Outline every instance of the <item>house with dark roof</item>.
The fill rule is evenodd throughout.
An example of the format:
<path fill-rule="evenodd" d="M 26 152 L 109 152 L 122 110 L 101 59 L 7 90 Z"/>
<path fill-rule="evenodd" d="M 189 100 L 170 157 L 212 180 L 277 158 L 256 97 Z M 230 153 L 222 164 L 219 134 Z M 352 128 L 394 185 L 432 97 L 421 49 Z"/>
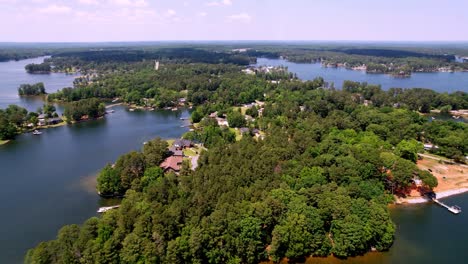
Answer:
<path fill-rule="evenodd" d="M 169 150 L 172 156 L 184 156 L 183 151 L 184 150 L 177 149 L 173 146 L 169 148 Z"/>
<path fill-rule="evenodd" d="M 246 127 L 243 127 L 239 129 L 239 130 L 241 134 L 245 134 L 250 133 L 250 129 Z"/>
<path fill-rule="evenodd" d="M 59 117 L 55 118 L 51 118 L 47 119 L 47 123 L 52 125 L 54 124 L 58 124 L 64 121 L 63 120 L 63 119 Z"/>
<path fill-rule="evenodd" d="M 174 141 L 173 146 L 176 150 L 181 150 L 192 147 L 193 146 L 193 142 L 189 140 L 183 139 L 178 139 Z"/>

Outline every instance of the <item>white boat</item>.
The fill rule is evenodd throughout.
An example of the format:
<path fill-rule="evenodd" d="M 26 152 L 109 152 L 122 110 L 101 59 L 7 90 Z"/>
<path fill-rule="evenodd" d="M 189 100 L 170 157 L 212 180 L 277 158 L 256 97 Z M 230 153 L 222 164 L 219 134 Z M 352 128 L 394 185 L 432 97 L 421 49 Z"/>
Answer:
<path fill-rule="evenodd" d="M 130 109 L 128 110 L 132 112 L 136 110 L 132 108 L 130 108 Z"/>
<path fill-rule="evenodd" d="M 102 207 L 101 207 L 96 211 L 99 213 L 103 213 L 113 209 L 115 209 L 121 206 L 119 205 L 115 205 L 117 206 Z"/>
<path fill-rule="evenodd" d="M 114 113 L 116 111 L 112 109 L 105 112 L 109 114 L 110 113 Z"/>
<path fill-rule="evenodd" d="M 460 207 L 455 205 L 456 206 L 452 206 L 448 208 L 449 211 L 455 214 L 458 214 L 462 212 L 461 208 Z"/>
<path fill-rule="evenodd" d="M 34 135 L 40 135 L 43 133 L 37 130 L 35 130 L 31 133 Z"/>

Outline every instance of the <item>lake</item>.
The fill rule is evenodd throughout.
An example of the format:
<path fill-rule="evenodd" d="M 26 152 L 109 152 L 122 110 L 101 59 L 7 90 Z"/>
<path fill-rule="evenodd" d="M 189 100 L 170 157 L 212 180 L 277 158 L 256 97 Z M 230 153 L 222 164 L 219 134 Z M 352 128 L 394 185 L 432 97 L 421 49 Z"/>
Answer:
<path fill-rule="evenodd" d="M 125 107 L 117 106 L 113 114 L 107 115 L 105 119 L 98 120 L 45 130 L 41 136 L 34 136 L 30 134 L 21 135 L 14 141 L 0 147 L 0 175 L 3 187 L 0 193 L 2 218 L 0 218 L 0 263 L 21 263 L 26 250 L 37 245 L 40 241 L 53 239 L 62 225 L 75 223 L 80 224 L 88 218 L 97 215 L 96 211 L 100 206 L 111 204 L 116 201 L 99 198 L 95 190 L 95 176 L 105 164 L 112 163 L 121 155 L 129 151 L 141 149 L 143 142 L 155 137 L 172 138 L 180 137 L 188 129 L 180 127 L 188 121 L 181 121 L 179 117 L 189 117 L 188 111 L 128 112 Z M 453 263 L 468 258 L 465 241 L 468 236 L 468 212 L 455 216 L 443 209 L 434 205 L 414 205 L 391 208 L 392 217 L 398 226 L 395 243 L 391 250 L 385 253 L 373 253 L 343 261 L 332 258 L 309 258 L 306 263 Z M 43 104 L 39 99 L 21 99 L 16 95 L 18 86 L 22 83 L 44 82 L 49 92 L 71 85 L 74 76 L 62 74 L 38 75 L 27 74 L 24 70 L 24 65 L 33 62 L 41 62 L 42 59 L 0 63 L 0 108 L 15 102 L 32 111 Z M 314 73 L 310 68 L 321 70 L 317 65 L 293 64 L 303 70 L 297 74 L 303 78 L 314 78 Z M 464 208 L 468 208 L 468 194 L 443 199 L 450 204 L 457 204 Z M 322 69 L 324 72 L 347 73 L 344 69 Z M 287 65 L 291 71 L 296 70 L 291 65 Z M 385 75 L 379 75 L 383 78 L 392 78 Z M 363 73 L 350 71 L 359 75 Z M 344 80 L 349 77 L 339 77 Z"/>
<path fill-rule="evenodd" d="M 29 74 L 25 72 L 25 65 L 32 63 L 42 63 L 46 57 L 40 57 L 31 59 L 16 61 L 0 62 L 0 108 L 5 108 L 11 104 L 16 104 L 26 108 L 30 111 L 35 111 L 44 104 L 40 98 L 34 97 L 24 97 L 22 98 L 18 96 L 18 87 L 22 84 L 32 84 L 40 82 L 43 82 L 48 93 L 56 92 L 56 91 L 65 87 L 71 87 L 74 79 L 79 75 L 75 74 L 53 73 L 47 74 Z"/>
<path fill-rule="evenodd" d="M 324 67 L 319 63 L 295 63 L 280 59 L 276 59 L 258 58 L 255 66 L 287 66 L 289 71 L 297 74 L 300 79 L 307 80 L 311 80 L 317 77 L 323 77 L 326 82 L 333 82 L 336 88 L 341 88 L 343 81 L 348 80 L 363 82 L 367 82 L 371 84 L 380 84 L 385 91 L 392 87 L 405 88 L 429 88 L 439 92 L 468 91 L 468 72 L 459 72 L 449 73 L 445 72 L 429 73 L 413 73 L 411 77 L 407 78 L 396 78 L 386 74 L 368 74 L 363 71 L 358 71 L 341 68 L 328 68 Z"/>
<path fill-rule="evenodd" d="M 170 138 L 178 138 L 189 129 L 180 127 L 188 123 L 179 119 L 190 115 L 187 110 L 178 111 L 130 112 L 123 106 L 117 106 L 114 113 L 108 115 L 103 119 L 45 130 L 41 136 L 26 134 L 20 136 L 14 141 L 0 147 L 0 176 L 3 188 L 0 192 L 0 210 L 2 214 L 0 221 L 0 263 L 22 263 L 25 252 L 41 241 L 53 239 L 64 224 L 81 223 L 90 217 L 97 215 L 96 210 L 102 206 L 116 201 L 101 199 L 97 194 L 95 188 L 95 178 L 100 169 L 108 163 L 113 163 L 119 156 L 132 150 L 140 150 L 145 142 L 155 137 Z M 27 74 L 24 70 L 24 65 L 32 62 L 39 63 L 43 59 L 34 59 L 15 62 L 0 63 L 0 109 L 10 104 L 17 104 L 34 111 L 44 103 L 38 98 L 21 99 L 17 95 L 17 87 L 22 83 L 44 82 L 49 92 L 71 85 L 75 76 L 65 74 L 35 75 Z"/>

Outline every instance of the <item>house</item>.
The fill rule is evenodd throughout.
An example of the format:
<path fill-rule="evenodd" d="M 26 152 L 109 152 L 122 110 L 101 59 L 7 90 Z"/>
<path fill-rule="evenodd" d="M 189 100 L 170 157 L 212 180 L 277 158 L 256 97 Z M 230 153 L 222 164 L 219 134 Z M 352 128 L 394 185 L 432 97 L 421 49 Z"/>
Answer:
<path fill-rule="evenodd" d="M 177 173 L 180 171 L 183 159 L 183 157 L 181 156 L 171 156 L 167 158 L 166 158 L 160 166 L 164 171 L 165 172 L 171 171 L 175 173 Z"/>
<path fill-rule="evenodd" d="M 431 144 L 424 144 L 424 148 L 425 150 L 438 149 L 439 147 L 435 145 Z"/>
<path fill-rule="evenodd" d="M 212 118 L 216 118 L 218 113 L 219 112 L 212 112 L 214 113 L 210 113 L 209 117 Z"/>
<path fill-rule="evenodd" d="M 258 111 L 258 116 L 261 117 L 263 116 L 264 108 L 260 108 Z"/>
<path fill-rule="evenodd" d="M 256 120 L 251 116 L 249 115 L 245 115 L 244 119 L 247 121 L 248 121 L 252 122 Z"/>
<path fill-rule="evenodd" d="M 229 124 L 228 122 L 225 118 L 221 118 L 217 117 L 216 120 L 218 124 L 221 128 L 221 126 L 227 126 L 228 128 Z"/>
<path fill-rule="evenodd" d="M 38 121 L 38 125 L 41 126 L 45 126 L 46 124 L 46 120 L 44 119 L 39 119 Z"/>
<path fill-rule="evenodd" d="M 189 148 L 193 146 L 193 142 L 189 140 L 183 139 L 178 139 L 174 141 L 173 146 L 176 150 L 182 150 L 186 148 Z"/>
<path fill-rule="evenodd" d="M 262 139 L 264 139 L 264 135 L 262 135 L 259 129 L 253 129 L 252 132 L 254 136 L 258 139 L 264 140 Z"/>
<path fill-rule="evenodd" d="M 173 145 L 170 149 L 169 147 L 169 150 L 172 154 L 172 156 L 181 156 L 183 157 L 184 155 L 182 150 L 178 149 L 176 149 Z"/>
<path fill-rule="evenodd" d="M 239 129 L 239 130 L 241 134 L 245 134 L 250 133 L 250 129 L 246 127 L 243 127 Z"/>
<path fill-rule="evenodd" d="M 180 98 L 178 99 L 178 103 L 180 106 L 184 106 L 186 102 L 186 98 Z"/>
<path fill-rule="evenodd" d="M 47 117 L 48 116 L 44 114 L 40 114 L 38 117 L 38 119 L 46 119 Z"/>
<path fill-rule="evenodd" d="M 62 118 L 58 117 L 56 118 L 51 118 L 47 120 L 47 124 L 51 125 L 58 124 L 62 122 L 63 122 Z"/>

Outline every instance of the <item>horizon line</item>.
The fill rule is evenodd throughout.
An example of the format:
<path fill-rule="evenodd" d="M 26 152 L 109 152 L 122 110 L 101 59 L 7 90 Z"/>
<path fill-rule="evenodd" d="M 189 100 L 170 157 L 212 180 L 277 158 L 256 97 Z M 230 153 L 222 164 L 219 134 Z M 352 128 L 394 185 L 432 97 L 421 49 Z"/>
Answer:
<path fill-rule="evenodd" d="M 324 42 L 330 42 L 341 43 L 345 42 L 352 43 L 361 43 L 365 42 L 376 43 L 468 43 L 468 40 L 325 40 L 327 39 L 319 40 L 267 40 L 269 39 L 261 40 L 247 40 L 249 39 L 241 40 L 192 40 L 186 39 L 188 40 L 120 40 L 98 41 L 0 41 L 0 44 L 33 44 L 37 43 L 42 44 L 56 44 L 93 43 L 154 43 L 163 42 L 167 43 L 182 42 L 313 42 L 317 43 Z"/>

